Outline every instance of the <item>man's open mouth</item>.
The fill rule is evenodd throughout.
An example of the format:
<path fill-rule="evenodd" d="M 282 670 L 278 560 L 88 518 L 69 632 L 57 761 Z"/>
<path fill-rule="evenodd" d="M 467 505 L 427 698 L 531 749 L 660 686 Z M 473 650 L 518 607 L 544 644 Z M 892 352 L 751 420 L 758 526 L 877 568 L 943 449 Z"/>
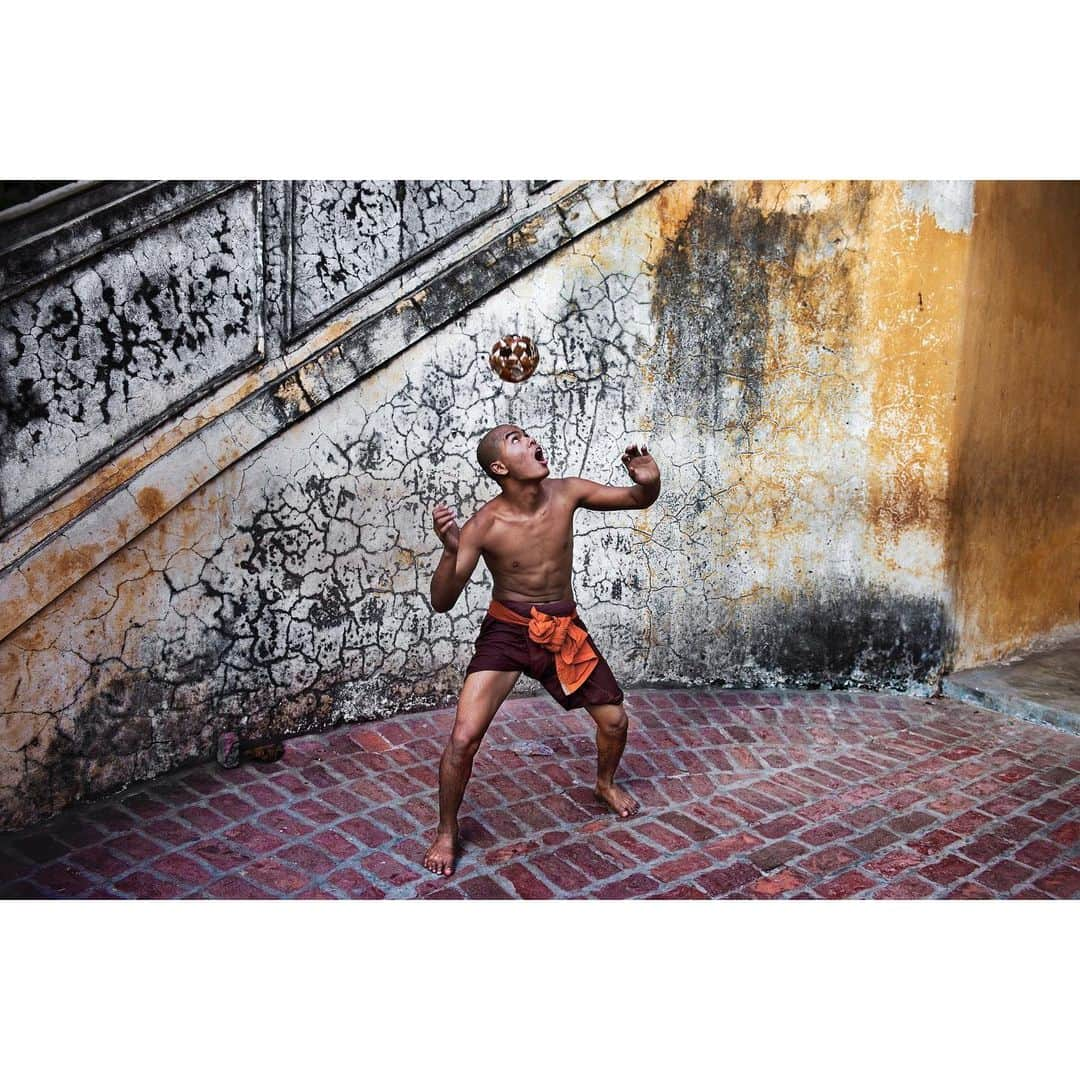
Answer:
<path fill-rule="evenodd" d="M 538 461 L 542 462 L 546 462 L 542 449 L 538 449 L 534 455 Z"/>

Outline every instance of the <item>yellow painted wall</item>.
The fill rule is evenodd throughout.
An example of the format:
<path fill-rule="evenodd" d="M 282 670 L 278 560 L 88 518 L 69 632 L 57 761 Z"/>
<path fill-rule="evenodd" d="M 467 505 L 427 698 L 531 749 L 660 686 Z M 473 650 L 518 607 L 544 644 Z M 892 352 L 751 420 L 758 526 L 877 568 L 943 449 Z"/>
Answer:
<path fill-rule="evenodd" d="M 952 433 L 949 560 L 958 636 L 954 667 L 959 669 L 1026 650 L 1039 637 L 1080 620 L 1080 222 L 1080 182 L 979 182 L 976 187 L 976 214 L 966 278 L 964 327 Z"/>

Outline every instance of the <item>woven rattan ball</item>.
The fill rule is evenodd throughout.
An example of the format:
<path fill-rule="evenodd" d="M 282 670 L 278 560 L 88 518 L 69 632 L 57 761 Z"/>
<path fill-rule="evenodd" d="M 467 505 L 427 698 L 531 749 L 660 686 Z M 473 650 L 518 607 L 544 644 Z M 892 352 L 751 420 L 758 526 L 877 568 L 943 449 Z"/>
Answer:
<path fill-rule="evenodd" d="M 492 370 L 503 380 L 516 383 L 526 380 L 536 371 L 540 355 L 530 337 L 512 334 L 500 338 L 491 349 L 489 360 Z"/>

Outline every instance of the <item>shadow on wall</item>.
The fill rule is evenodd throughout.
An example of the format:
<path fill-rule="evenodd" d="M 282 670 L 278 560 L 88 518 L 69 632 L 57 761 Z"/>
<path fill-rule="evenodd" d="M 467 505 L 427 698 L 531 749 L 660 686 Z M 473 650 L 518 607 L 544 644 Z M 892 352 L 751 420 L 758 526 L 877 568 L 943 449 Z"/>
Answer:
<path fill-rule="evenodd" d="M 1030 650 L 1035 639 L 1080 621 L 1080 244 L 1080 182 L 990 182 L 976 184 L 976 214 L 971 242 L 950 471 L 948 561 L 958 629 L 952 666 L 958 670 Z"/>

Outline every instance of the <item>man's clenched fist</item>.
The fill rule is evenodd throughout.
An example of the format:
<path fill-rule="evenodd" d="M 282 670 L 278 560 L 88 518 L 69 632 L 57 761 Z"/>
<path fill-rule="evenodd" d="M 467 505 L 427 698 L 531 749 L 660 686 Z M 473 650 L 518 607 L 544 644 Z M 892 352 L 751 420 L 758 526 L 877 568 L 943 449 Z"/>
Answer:
<path fill-rule="evenodd" d="M 455 520 L 454 512 L 443 503 L 439 503 L 433 511 L 433 522 L 435 530 L 441 541 L 445 550 L 453 554 L 457 554 L 460 530 Z"/>

